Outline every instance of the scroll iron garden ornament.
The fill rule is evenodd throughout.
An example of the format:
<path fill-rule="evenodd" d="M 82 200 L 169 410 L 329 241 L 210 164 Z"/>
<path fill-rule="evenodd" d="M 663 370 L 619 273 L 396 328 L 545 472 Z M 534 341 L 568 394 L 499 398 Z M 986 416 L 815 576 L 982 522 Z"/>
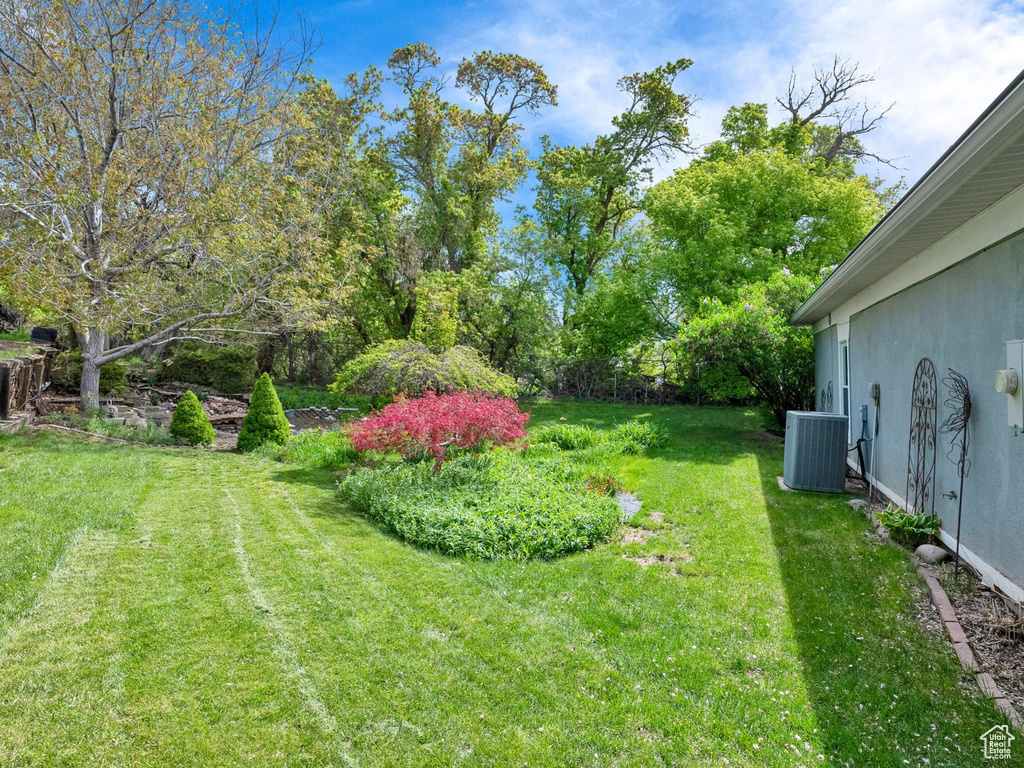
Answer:
<path fill-rule="evenodd" d="M 912 391 L 911 423 L 908 447 L 908 465 L 906 501 L 908 513 L 915 514 L 922 512 L 934 513 L 935 453 L 937 438 L 937 405 L 938 389 L 934 364 L 926 357 L 917 364 Z"/>
<path fill-rule="evenodd" d="M 943 378 L 943 382 L 949 390 L 949 396 L 944 402 L 944 406 L 951 412 L 939 430 L 943 433 L 952 435 L 951 445 L 947 458 L 956 465 L 959 478 L 958 505 L 955 562 L 955 572 L 959 574 L 960 557 L 959 552 L 960 544 L 964 479 L 969 473 L 972 464 L 967 457 L 970 441 L 970 421 L 972 406 L 969 385 L 964 376 L 950 368 L 948 377 Z"/>

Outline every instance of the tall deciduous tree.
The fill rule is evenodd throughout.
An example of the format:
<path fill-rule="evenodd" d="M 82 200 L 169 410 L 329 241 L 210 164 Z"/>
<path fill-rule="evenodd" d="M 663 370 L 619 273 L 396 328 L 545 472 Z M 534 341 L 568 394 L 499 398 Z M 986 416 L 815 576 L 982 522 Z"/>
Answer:
<path fill-rule="evenodd" d="M 816 280 L 822 268 L 840 261 L 881 216 L 896 190 L 881 188 L 880 183 L 857 171 L 857 160 L 876 156 L 863 148 L 859 138 L 876 124 L 870 120 L 862 131 L 848 125 L 850 112 L 841 106 L 853 87 L 867 80 L 855 76 L 856 69 L 837 66 L 826 75 L 817 73 L 819 103 L 791 85 L 786 102 L 791 104 L 790 119 L 770 128 L 767 105 L 750 103 L 730 109 L 723 120 L 721 138 L 706 147 L 703 156 L 647 192 L 644 208 L 660 245 L 657 272 L 671 286 L 683 307 L 694 309 L 698 300 L 708 297 L 731 301 L 742 286 L 765 280 L 782 269 Z"/>
<path fill-rule="evenodd" d="M 296 307 L 295 298 L 319 273 L 317 244 L 309 226 L 313 205 L 281 142 L 297 125 L 295 78 L 309 52 L 305 43 L 274 45 L 275 35 L 254 20 L 248 33 L 230 18 L 184 0 L 72 0 L 56 3 L 1 0 L 0 5 L 0 210 L 16 222 L 0 239 L 3 275 L 22 300 L 75 327 L 83 351 L 82 405 L 98 403 L 99 367 L 159 341 L 249 329 L 261 314 L 285 317 Z"/>
<path fill-rule="evenodd" d="M 546 140 L 538 171 L 537 196 L 534 215 L 547 236 L 547 249 L 551 263 L 566 279 L 565 324 L 571 327 L 578 303 L 590 288 L 596 272 L 613 255 L 618 240 L 639 210 L 643 183 L 651 179 L 654 163 L 689 149 L 687 121 L 691 110 L 691 99 L 675 90 L 676 77 L 693 63 L 685 58 L 646 72 L 621 78 L 617 86 L 631 98 L 628 110 L 613 119 L 614 131 L 588 145 L 559 147 Z"/>
<path fill-rule="evenodd" d="M 437 70 L 441 61 L 434 50 L 421 42 L 396 50 L 387 63 L 392 77 L 406 95 L 409 103 L 387 114 L 398 129 L 386 144 L 401 183 L 415 199 L 416 230 L 426 268 L 460 271 L 478 261 L 486 252 L 486 237 L 497 229 L 494 204 L 508 196 L 525 178 L 530 161 L 518 138 L 522 128 L 516 121 L 524 114 L 536 114 L 557 103 L 557 91 L 537 63 L 518 55 L 483 51 L 461 62 L 454 82 L 479 109 L 464 108 L 445 100 L 442 94 L 449 80 Z"/>

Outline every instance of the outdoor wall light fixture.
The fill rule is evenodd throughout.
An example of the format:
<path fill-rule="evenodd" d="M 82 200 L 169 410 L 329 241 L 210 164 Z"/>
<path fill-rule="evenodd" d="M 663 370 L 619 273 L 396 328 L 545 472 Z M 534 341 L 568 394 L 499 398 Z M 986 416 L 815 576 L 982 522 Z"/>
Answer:
<path fill-rule="evenodd" d="M 1019 377 L 1017 371 L 1010 369 L 1005 370 L 1000 370 L 996 372 L 995 385 L 996 391 L 1010 395 L 1015 395 L 1019 386 Z"/>
<path fill-rule="evenodd" d="M 995 381 L 996 391 L 1007 395 L 1008 415 L 1008 425 L 1018 430 L 1024 426 L 1024 389 L 1021 385 L 1021 375 L 1024 370 L 1024 340 L 1013 340 L 1006 342 L 1006 368 L 996 372 Z"/>

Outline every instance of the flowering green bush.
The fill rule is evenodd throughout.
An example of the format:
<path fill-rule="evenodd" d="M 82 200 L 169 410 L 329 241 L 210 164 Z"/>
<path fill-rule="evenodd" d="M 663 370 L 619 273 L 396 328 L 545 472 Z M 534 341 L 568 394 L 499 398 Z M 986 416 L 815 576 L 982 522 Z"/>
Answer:
<path fill-rule="evenodd" d="M 444 394 L 460 391 L 482 391 L 505 397 L 515 397 L 519 394 L 516 382 L 509 376 L 489 367 L 475 350 L 469 347 L 455 346 L 441 353 L 433 353 L 421 342 L 403 340 L 390 340 L 374 346 L 348 363 L 329 388 L 332 393 L 393 397 L 403 393 L 419 395 L 429 391 Z"/>
<path fill-rule="evenodd" d="M 616 500 L 587 490 L 585 473 L 577 464 L 557 456 L 536 456 L 505 450 L 496 450 L 482 455 L 464 454 L 447 463 L 435 475 L 430 463 L 388 463 L 375 468 L 358 469 L 349 475 L 341 486 L 341 493 L 353 509 L 378 522 L 410 542 L 448 554 L 478 559 L 510 559 L 553 558 L 590 547 L 608 538 L 618 525 L 621 513 Z"/>

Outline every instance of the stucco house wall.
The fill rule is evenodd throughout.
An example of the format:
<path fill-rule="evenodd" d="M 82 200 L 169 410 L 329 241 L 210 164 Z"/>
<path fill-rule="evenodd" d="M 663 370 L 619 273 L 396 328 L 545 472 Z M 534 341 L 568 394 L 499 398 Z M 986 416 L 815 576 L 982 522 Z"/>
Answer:
<path fill-rule="evenodd" d="M 913 377 L 920 359 L 929 358 L 936 368 L 938 393 L 937 424 L 949 417 L 948 388 L 940 382 L 951 367 L 967 377 L 972 393 L 970 473 L 965 482 L 961 555 L 981 572 L 983 579 L 1024 605 L 1024 440 L 1007 421 L 1008 397 L 995 391 L 995 371 L 1008 367 L 1005 342 L 1024 338 L 1024 74 L 1023 70 L 910 189 L 896 202 L 790 318 L 795 325 L 814 328 L 818 393 L 833 381 L 834 411 L 843 413 L 841 345 L 849 345 L 851 441 L 873 432 L 875 406 L 868 388 L 877 381 L 881 391 L 877 438 L 867 446 L 867 473 L 882 493 L 906 506 Z M 955 543 L 957 501 L 947 496 L 959 486 L 955 464 L 946 457 L 951 447 L 949 436 L 939 434 L 935 455 L 934 510 L 943 520 L 942 539 L 951 548 Z M 860 406 L 868 406 L 868 428 L 862 426 Z"/>
<path fill-rule="evenodd" d="M 970 473 L 964 483 L 962 544 L 1024 589 L 1024 434 L 1016 435 L 1007 422 L 1006 396 L 995 391 L 993 384 L 995 371 L 1006 366 L 1005 341 L 1024 338 L 1024 234 L 1019 234 L 852 316 L 849 325 L 851 400 L 855 437 L 859 430 L 859 405 L 867 404 L 872 432 L 874 403 L 869 396 L 869 384 L 878 382 L 881 390 L 877 440 L 874 445 L 874 478 L 900 500 L 906 495 L 912 383 L 919 359 L 927 357 L 934 363 L 939 380 L 938 424 L 950 414 L 944 403 L 949 390 L 941 381 L 951 367 L 967 377 L 972 395 Z M 936 452 L 935 513 L 941 517 L 945 531 L 955 533 L 957 502 L 939 495 L 959 487 L 955 466 L 946 456 L 951 447 L 950 436 L 940 434 Z M 836 326 L 816 334 L 818 388 L 827 387 L 828 376 L 838 382 L 835 353 L 826 351 L 830 344 L 838 350 L 838 342 L 828 335 Z"/>
<path fill-rule="evenodd" d="M 815 354 L 816 408 L 820 411 L 838 413 L 839 409 L 840 386 L 838 362 L 838 339 L 836 326 L 832 326 L 814 335 Z M 830 384 L 832 388 L 832 402 L 830 408 L 827 400 L 827 395 Z"/>

